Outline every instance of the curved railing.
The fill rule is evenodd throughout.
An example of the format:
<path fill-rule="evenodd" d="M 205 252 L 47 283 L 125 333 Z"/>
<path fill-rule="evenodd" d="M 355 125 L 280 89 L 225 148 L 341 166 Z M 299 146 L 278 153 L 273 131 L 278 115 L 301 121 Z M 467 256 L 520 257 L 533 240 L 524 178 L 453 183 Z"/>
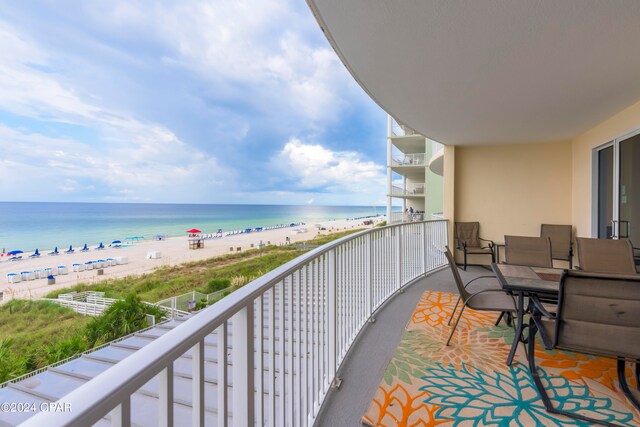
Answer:
<path fill-rule="evenodd" d="M 441 249 L 447 244 L 447 221 L 438 220 L 417 223 L 401 224 L 363 231 L 322 246 L 264 275 L 184 322 L 61 399 L 68 412 L 40 413 L 28 420 L 25 426 L 90 425 L 105 418 L 115 425 L 173 425 L 174 417 L 173 392 L 174 362 L 186 353 L 191 360 L 191 384 L 192 420 L 180 419 L 177 423 L 198 426 L 206 424 L 245 426 L 303 426 L 312 425 L 345 357 L 356 337 L 378 308 L 404 286 L 446 264 Z M 158 385 L 158 405 L 151 415 L 136 399 L 135 392 L 154 378 Z"/>

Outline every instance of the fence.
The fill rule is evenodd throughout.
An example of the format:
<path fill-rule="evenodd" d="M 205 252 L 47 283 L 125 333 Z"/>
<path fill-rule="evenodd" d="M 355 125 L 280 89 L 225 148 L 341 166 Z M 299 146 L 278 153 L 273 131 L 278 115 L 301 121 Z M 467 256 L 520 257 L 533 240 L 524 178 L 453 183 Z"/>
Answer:
<path fill-rule="evenodd" d="M 231 288 L 227 288 L 208 294 L 196 291 L 189 292 L 184 294 L 165 299 L 152 304 L 157 306 L 162 309 L 173 317 L 185 315 L 195 308 L 195 305 L 200 301 L 206 301 L 207 305 L 214 303 L 221 299 Z"/>
<path fill-rule="evenodd" d="M 28 420 L 24 426 L 61 425 L 90 425 L 107 416 L 113 425 L 129 425 L 150 415 L 140 413 L 143 409 L 132 403 L 132 395 L 152 378 L 158 377 L 158 413 L 152 416 L 161 425 L 173 425 L 174 362 L 188 351 L 192 368 L 191 425 L 204 426 L 206 408 L 207 417 L 218 417 L 217 425 L 259 426 L 305 426 L 313 424 L 330 387 L 338 382 L 337 373 L 356 336 L 372 317 L 378 307 L 408 284 L 427 273 L 445 265 L 442 249 L 447 243 L 447 222 L 441 220 L 395 225 L 363 231 L 328 244 L 309 252 L 255 280 L 164 334 L 111 368 L 62 398 L 74 410 L 70 412 L 40 413 Z M 215 393 L 205 400 L 205 386 L 217 369 Z M 217 364 L 209 360 L 217 351 Z M 215 334 L 215 340 L 204 340 L 209 334 Z"/>

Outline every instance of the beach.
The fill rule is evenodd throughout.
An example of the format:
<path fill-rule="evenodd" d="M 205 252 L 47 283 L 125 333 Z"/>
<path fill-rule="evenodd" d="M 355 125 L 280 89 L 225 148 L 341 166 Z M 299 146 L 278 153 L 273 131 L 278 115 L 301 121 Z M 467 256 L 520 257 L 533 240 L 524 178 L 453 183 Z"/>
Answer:
<path fill-rule="evenodd" d="M 60 255 L 54 256 L 46 255 L 51 250 L 41 250 L 40 258 L 29 258 L 27 253 L 23 254 L 23 259 L 16 261 L 0 260 L 0 289 L 3 293 L 3 302 L 13 298 L 28 299 L 40 298 L 54 290 L 73 286 L 79 283 L 98 283 L 106 280 L 121 278 L 126 276 L 143 274 L 161 266 L 170 266 L 236 252 L 257 248 L 260 243 L 276 245 L 307 241 L 320 234 L 325 234 L 358 228 L 368 228 L 363 223 L 364 219 L 342 220 L 320 221 L 313 224 L 226 236 L 204 240 L 204 247 L 200 249 L 189 249 L 189 238 L 186 234 L 180 237 L 171 237 L 161 241 L 151 240 L 143 240 L 138 243 L 117 248 L 107 247 L 103 250 L 93 250 L 94 245 L 87 253 L 76 250 L 73 254 L 66 254 L 60 251 Z M 55 276 L 55 284 L 49 286 L 46 278 L 14 283 L 8 283 L 7 275 L 11 273 L 19 274 L 24 271 L 40 270 L 64 265 L 68 270 L 68 274 Z M 102 275 L 98 275 L 99 270 L 95 269 L 79 272 L 74 272 L 71 265 L 118 257 L 127 257 L 128 263 L 105 267 Z M 148 260 L 147 255 L 152 252 L 159 252 L 162 257 Z M 301 233 L 293 233 L 292 231 L 303 227 L 308 231 Z M 318 230 L 315 225 L 320 225 L 326 230 Z M 383 216 L 376 220 L 384 220 Z"/>

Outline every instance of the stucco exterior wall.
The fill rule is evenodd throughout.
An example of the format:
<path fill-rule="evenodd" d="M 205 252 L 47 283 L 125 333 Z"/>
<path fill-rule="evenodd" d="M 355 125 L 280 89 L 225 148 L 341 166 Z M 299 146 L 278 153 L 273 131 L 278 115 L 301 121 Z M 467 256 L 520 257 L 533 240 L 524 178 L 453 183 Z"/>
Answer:
<path fill-rule="evenodd" d="M 562 224 L 572 224 L 572 147 L 571 142 L 556 143 L 523 144 L 469 147 L 456 147 L 455 156 L 455 221 L 479 221 L 481 225 L 481 237 L 503 243 L 505 234 L 532 236 L 539 236 L 541 223 Z"/>

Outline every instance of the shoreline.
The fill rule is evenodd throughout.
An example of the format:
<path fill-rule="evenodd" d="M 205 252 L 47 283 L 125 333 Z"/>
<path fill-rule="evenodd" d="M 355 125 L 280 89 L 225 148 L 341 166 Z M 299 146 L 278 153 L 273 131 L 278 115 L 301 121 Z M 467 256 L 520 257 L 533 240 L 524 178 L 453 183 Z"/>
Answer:
<path fill-rule="evenodd" d="M 204 239 L 204 249 L 189 249 L 188 244 L 189 236 L 169 237 L 162 241 L 146 240 L 119 248 L 106 247 L 98 251 L 92 248 L 87 252 L 76 251 L 71 254 L 65 254 L 61 251 L 59 256 L 47 256 L 48 251 L 41 251 L 41 256 L 37 258 L 26 258 L 16 261 L 9 261 L 5 259 L 0 262 L 0 290 L 3 294 L 3 302 L 14 298 L 27 299 L 39 298 L 54 290 L 73 286 L 79 283 L 95 284 L 111 279 L 117 279 L 133 275 L 141 275 L 163 266 L 171 266 L 237 252 L 255 248 L 262 242 L 264 244 L 281 245 L 309 240 L 316 236 L 357 228 L 372 227 L 363 224 L 364 219 L 354 219 L 322 221 L 301 226 L 278 228 L 242 234 L 226 235 L 216 238 Z M 9 283 L 7 275 L 11 273 L 18 274 L 22 272 L 48 268 L 53 268 L 60 266 L 67 266 L 68 274 L 55 276 L 55 285 L 47 285 L 47 278 Z M 117 257 L 127 257 L 129 263 L 105 267 L 102 275 L 98 276 L 98 270 L 90 270 L 79 272 L 72 271 L 72 265 Z M 161 257 L 157 259 L 147 259 L 149 252 L 160 252 Z M 308 231 L 303 233 L 292 233 L 293 230 L 304 227 Z M 383 215 L 374 219 L 374 223 L 386 220 Z M 327 230 L 317 230 L 315 224 L 322 225 Z"/>

